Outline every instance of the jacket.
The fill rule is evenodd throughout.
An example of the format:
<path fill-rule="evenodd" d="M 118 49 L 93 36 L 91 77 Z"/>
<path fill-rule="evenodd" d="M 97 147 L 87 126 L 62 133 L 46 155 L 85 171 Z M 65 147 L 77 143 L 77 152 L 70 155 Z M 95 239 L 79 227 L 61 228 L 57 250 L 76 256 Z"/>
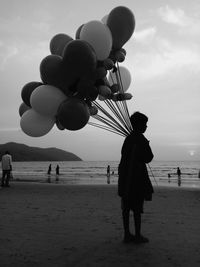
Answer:
<path fill-rule="evenodd" d="M 123 144 L 121 154 L 121 158 L 118 170 L 119 177 L 118 182 L 118 195 L 121 197 L 131 198 L 133 196 L 137 196 L 146 200 L 151 200 L 152 197 L 153 189 L 148 173 L 147 168 L 145 164 L 151 162 L 153 158 L 153 154 L 151 149 L 149 145 L 149 141 L 145 138 L 143 134 L 133 132 L 128 136 L 127 136 Z"/>

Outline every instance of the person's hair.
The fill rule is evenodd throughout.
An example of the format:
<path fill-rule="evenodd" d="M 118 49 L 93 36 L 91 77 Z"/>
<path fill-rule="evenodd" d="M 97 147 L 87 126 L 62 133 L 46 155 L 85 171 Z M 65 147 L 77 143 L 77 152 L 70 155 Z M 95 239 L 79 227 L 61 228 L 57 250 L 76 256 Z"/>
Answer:
<path fill-rule="evenodd" d="M 148 117 L 144 114 L 137 111 L 138 112 L 133 113 L 130 118 L 131 123 L 133 127 L 137 126 L 142 123 L 147 123 L 148 119 Z"/>
<path fill-rule="evenodd" d="M 9 151 L 5 151 L 5 154 L 10 154 Z"/>

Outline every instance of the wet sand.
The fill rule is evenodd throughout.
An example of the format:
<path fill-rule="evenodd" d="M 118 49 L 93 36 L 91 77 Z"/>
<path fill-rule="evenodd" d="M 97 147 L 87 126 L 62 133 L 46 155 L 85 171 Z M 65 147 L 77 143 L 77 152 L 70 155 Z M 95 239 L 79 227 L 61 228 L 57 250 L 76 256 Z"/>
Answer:
<path fill-rule="evenodd" d="M 12 182 L 10 188 L 0 188 L 0 266 L 27 266 L 56 266 L 101 267 L 112 266 L 118 267 L 139 266 L 170 266 L 193 267 L 200 266 L 200 190 L 190 188 L 180 188 L 156 187 L 152 202 L 146 202 L 142 219 L 143 234 L 151 240 L 148 244 L 126 244 L 122 242 L 123 234 L 120 205 L 120 200 L 117 194 L 117 185 L 67 185 L 24 182 Z"/>

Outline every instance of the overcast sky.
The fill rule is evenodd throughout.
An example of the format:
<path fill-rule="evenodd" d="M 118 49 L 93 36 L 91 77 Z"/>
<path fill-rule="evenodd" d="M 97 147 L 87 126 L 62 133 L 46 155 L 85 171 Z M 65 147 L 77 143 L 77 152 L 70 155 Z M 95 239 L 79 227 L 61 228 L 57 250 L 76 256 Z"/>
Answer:
<path fill-rule="evenodd" d="M 121 5 L 128 7 L 134 13 L 136 20 L 136 27 L 133 36 L 124 46 L 127 52 L 126 60 L 121 64 L 131 71 L 132 82 L 128 92 L 132 93 L 133 97 L 128 103 L 130 113 L 138 110 L 146 114 L 149 118 L 146 136 L 150 141 L 156 160 L 199 160 L 200 156 L 200 47 L 200 0 L 191 1 L 183 0 L 130 0 L 125 1 L 67 0 L 0 0 L 0 133 L 0 144 L 12 141 L 40 147 L 57 147 L 75 153 L 84 160 L 119 160 L 121 147 L 124 138 L 88 125 L 84 128 L 76 132 L 60 131 L 55 127 L 45 136 L 38 138 L 33 138 L 26 135 L 20 129 L 20 119 L 18 111 L 21 101 L 21 88 L 30 81 L 40 81 L 39 66 L 42 59 L 50 54 L 49 43 L 52 37 L 58 33 L 66 33 L 75 39 L 75 33 L 79 26 L 91 20 L 100 20 L 115 7 Z"/>

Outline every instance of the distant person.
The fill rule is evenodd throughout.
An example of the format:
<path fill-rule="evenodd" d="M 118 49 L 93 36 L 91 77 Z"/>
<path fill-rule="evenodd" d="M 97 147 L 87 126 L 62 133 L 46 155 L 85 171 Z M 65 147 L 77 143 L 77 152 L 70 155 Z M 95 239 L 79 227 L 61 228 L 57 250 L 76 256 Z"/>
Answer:
<path fill-rule="evenodd" d="M 178 186 L 181 186 L 181 171 L 179 167 L 177 169 L 178 182 Z"/>
<path fill-rule="evenodd" d="M 118 170 L 119 177 L 118 182 L 118 193 L 121 198 L 122 209 L 122 213 L 124 232 L 124 242 L 126 243 L 133 242 L 137 244 L 141 243 L 145 243 L 149 241 L 148 238 L 144 237 L 141 233 L 141 215 L 143 212 L 143 208 L 144 200 L 148 201 L 152 200 L 153 188 L 147 170 L 146 163 L 149 163 L 153 158 L 153 154 L 151 149 L 149 145 L 149 141 L 144 137 L 143 133 L 146 131 L 148 118 L 147 116 L 139 112 L 135 112 L 130 118 L 133 130 L 126 138 L 123 144 L 121 154 L 121 158 Z M 131 234 L 129 227 L 129 219 L 130 211 L 133 211 L 134 217 L 135 235 Z"/>
<path fill-rule="evenodd" d="M 107 168 L 107 184 L 110 184 L 110 165 L 108 165 Z"/>
<path fill-rule="evenodd" d="M 2 161 L 1 159 L 2 165 L 2 179 L 1 186 L 4 187 L 4 186 L 8 187 L 10 186 L 9 183 L 11 175 L 12 167 L 12 157 L 9 152 L 10 151 L 6 151 L 4 155 L 2 157 Z"/>
<path fill-rule="evenodd" d="M 47 174 L 48 176 L 48 180 L 47 178 L 48 183 L 51 183 L 51 169 L 52 171 L 51 163 L 48 168 Z"/>
<path fill-rule="evenodd" d="M 198 178 L 200 178 L 200 169 L 198 173 Z"/>
<path fill-rule="evenodd" d="M 58 164 L 56 167 L 56 175 L 59 175 L 60 174 L 59 171 L 60 168 Z"/>
<path fill-rule="evenodd" d="M 47 174 L 50 175 L 51 173 L 51 169 L 52 171 L 51 163 L 48 168 Z"/>
<path fill-rule="evenodd" d="M 170 180 L 171 176 L 172 175 L 168 174 L 168 183 L 172 182 Z"/>
<path fill-rule="evenodd" d="M 56 181 L 60 180 L 59 179 L 59 174 L 60 174 L 59 170 L 60 168 L 58 164 L 56 167 Z"/>

